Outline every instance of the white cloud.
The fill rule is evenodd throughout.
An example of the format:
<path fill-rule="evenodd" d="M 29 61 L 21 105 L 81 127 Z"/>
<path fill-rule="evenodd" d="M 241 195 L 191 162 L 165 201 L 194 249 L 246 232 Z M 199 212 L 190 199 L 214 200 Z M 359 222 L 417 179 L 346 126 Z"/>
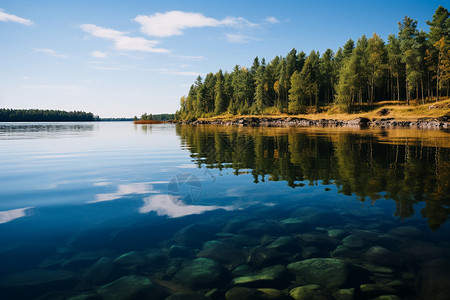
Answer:
<path fill-rule="evenodd" d="M 280 22 L 281 21 L 276 18 L 272 16 L 268 17 L 264 20 L 267 22 L 271 24 L 275 24 L 280 23 Z"/>
<path fill-rule="evenodd" d="M 46 48 L 34 48 L 35 52 L 45 53 L 53 57 L 63 58 L 67 58 L 68 56 L 69 55 L 57 53 L 55 50 Z"/>
<path fill-rule="evenodd" d="M 250 22 L 242 17 L 228 17 L 222 20 L 218 20 L 213 18 L 207 17 L 199 13 L 176 11 L 171 11 L 163 13 L 156 13 L 150 16 L 142 15 L 138 15 L 134 20 L 140 24 L 141 24 L 141 31 L 150 36 L 165 37 L 177 35 L 182 35 L 184 29 L 191 28 L 210 27 L 227 26 L 240 28 L 245 27 L 253 27 L 258 25 Z"/>
<path fill-rule="evenodd" d="M 159 48 L 154 48 L 160 41 L 152 40 L 148 40 L 144 38 L 140 37 L 133 37 L 127 36 L 125 32 L 123 32 L 90 24 L 84 24 L 80 26 L 82 30 L 89 33 L 93 36 L 113 41 L 116 49 L 118 50 L 137 51 L 149 52 L 158 53 L 168 53 L 170 50 Z"/>
<path fill-rule="evenodd" d="M 97 58 L 105 58 L 109 55 L 107 53 L 100 51 L 94 51 L 90 53 L 91 56 Z"/>
<path fill-rule="evenodd" d="M 32 21 L 27 19 L 16 16 L 11 14 L 5 13 L 3 9 L 0 9 L 0 21 L 5 22 L 13 22 L 28 26 L 32 25 L 33 23 Z"/>
<path fill-rule="evenodd" d="M 255 41 L 256 40 L 255 38 L 240 34 L 232 34 L 228 33 L 230 34 L 226 34 L 226 38 L 227 42 L 234 43 L 238 43 L 242 44 L 247 43 L 251 41 Z"/>

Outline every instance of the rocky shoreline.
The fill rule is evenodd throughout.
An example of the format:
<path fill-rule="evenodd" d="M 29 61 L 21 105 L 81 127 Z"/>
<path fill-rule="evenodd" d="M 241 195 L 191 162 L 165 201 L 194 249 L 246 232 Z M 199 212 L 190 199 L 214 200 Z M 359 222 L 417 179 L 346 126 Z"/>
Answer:
<path fill-rule="evenodd" d="M 360 117 L 350 120 L 326 119 L 313 120 L 302 118 L 293 117 L 281 118 L 268 118 L 246 117 L 237 118 L 232 120 L 207 120 L 181 121 L 177 123 L 179 124 L 204 125 L 202 124 L 218 125 L 258 126 L 269 127 L 285 126 L 306 127 L 316 126 L 321 127 L 341 127 L 348 126 L 365 128 L 366 127 L 393 128 L 407 128 L 430 129 L 450 129 L 450 116 L 444 116 L 436 119 L 427 119 L 411 120 L 407 121 L 390 118 L 371 119 Z"/>

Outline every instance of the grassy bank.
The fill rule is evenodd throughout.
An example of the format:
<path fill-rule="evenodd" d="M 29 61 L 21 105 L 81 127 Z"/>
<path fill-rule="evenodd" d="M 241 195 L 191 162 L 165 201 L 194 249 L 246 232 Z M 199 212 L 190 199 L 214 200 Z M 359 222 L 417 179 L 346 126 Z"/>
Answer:
<path fill-rule="evenodd" d="M 312 120 L 325 119 L 351 120 L 359 117 L 363 117 L 371 119 L 392 118 L 404 121 L 415 121 L 421 119 L 430 120 L 445 116 L 450 116 L 450 99 L 446 99 L 438 102 L 428 102 L 424 104 L 413 102 L 407 106 L 405 102 L 393 101 L 387 101 L 381 102 L 371 105 L 363 105 L 355 107 L 354 108 L 352 113 L 345 113 L 336 107 L 326 107 L 321 112 L 297 115 L 281 114 L 241 115 L 243 116 L 228 115 L 224 115 L 208 118 L 199 118 L 199 120 L 232 120 L 238 118 L 252 117 L 261 118 L 271 118 L 275 119 L 279 118 L 294 117 L 303 118 Z"/>

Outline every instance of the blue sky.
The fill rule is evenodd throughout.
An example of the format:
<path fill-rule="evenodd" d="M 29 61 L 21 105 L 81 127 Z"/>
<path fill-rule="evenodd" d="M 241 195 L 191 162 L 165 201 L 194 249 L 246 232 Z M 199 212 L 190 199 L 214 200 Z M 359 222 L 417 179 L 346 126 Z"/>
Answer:
<path fill-rule="evenodd" d="M 0 0 L 0 107 L 11 108 L 34 108 L 90 111 L 102 117 L 130 117 L 144 113 L 157 113 L 174 112 L 178 109 L 180 97 L 186 94 L 197 76 L 218 70 L 231 71 L 234 65 L 251 66 L 254 56 L 263 57 L 268 61 L 276 55 L 285 55 L 293 48 L 309 53 L 313 49 L 322 52 L 328 48 L 335 51 L 350 38 L 355 40 L 364 34 L 370 36 L 376 31 L 385 40 L 390 33 L 397 33 L 399 21 L 406 15 L 418 20 L 418 28 L 429 29 L 424 21 L 430 20 L 439 4 L 450 9 L 450 3 L 441 1 L 250 1 L 111 1 Z"/>

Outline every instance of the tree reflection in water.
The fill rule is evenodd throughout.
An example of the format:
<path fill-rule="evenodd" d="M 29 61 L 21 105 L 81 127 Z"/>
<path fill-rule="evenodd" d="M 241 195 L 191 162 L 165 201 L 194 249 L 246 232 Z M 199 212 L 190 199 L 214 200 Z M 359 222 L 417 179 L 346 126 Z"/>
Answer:
<path fill-rule="evenodd" d="M 190 150 L 192 158 L 199 167 L 206 164 L 206 168 L 233 169 L 235 175 L 250 172 L 253 176 L 255 184 L 261 181 L 284 181 L 292 188 L 301 187 L 306 180 L 311 185 L 324 185 L 335 184 L 341 194 L 354 195 L 361 201 L 369 201 L 374 202 L 380 199 L 393 199 L 396 203 L 395 215 L 401 218 L 407 218 L 415 214 L 414 205 L 424 201 L 424 207 L 419 211 L 427 220 L 430 228 L 436 231 L 446 220 L 450 212 L 450 134 L 440 131 L 403 129 L 384 131 L 379 129 L 373 130 L 366 130 L 327 128 L 276 128 L 217 126 L 208 125 L 202 126 L 179 125 L 176 129 L 184 147 Z"/>

